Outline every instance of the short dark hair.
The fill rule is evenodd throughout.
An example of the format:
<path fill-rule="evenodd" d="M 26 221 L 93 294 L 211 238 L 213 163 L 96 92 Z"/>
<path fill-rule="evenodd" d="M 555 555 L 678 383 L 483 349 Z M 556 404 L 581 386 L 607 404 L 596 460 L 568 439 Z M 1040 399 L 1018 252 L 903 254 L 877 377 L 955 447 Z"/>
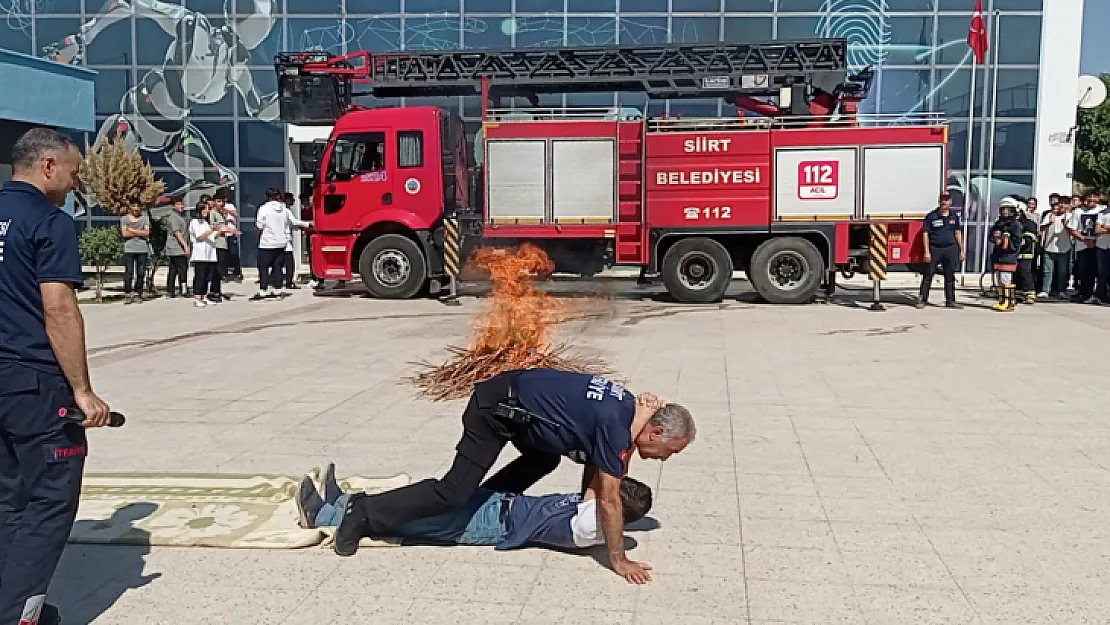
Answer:
<path fill-rule="evenodd" d="M 1061 195 L 1057 197 L 1060 203 L 1070 203 L 1072 199 L 1072 198 L 1073 197 L 1065 195 Z"/>
<path fill-rule="evenodd" d="M 266 197 L 267 201 L 278 201 L 282 200 L 283 196 L 283 192 L 275 187 L 269 187 L 266 192 Z"/>
<path fill-rule="evenodd" d="M 35 163 L 44 158 L 53 152 L 60 152 L 77 147 L 74 141 L 54 129 L 42 127 L 38 127 L 27 131 L 15 142 L 11 150 L 11 154 L 13 171 L 24 171 L 34 166 Z"/>
<path fill-rule="evenodd" d="M 216 190 L 213 196 L 213 199 L 222 200 L 226 201 L 227 197 L 226 192 L 223 188 Z"/>
<path fill-rule="evenodd" d="M 653 496 L 651 488 L 645 484 L 633 478 L 626 477 L 621 480 L 620 492 L 622 503 L 624 522 L 628 523 L 637 521 L 645 517 L 652 507 Z"/>
<path fill-rule="evenodd" d="M 208 209 L 207 201 L 201 198 L 196 205 L 195 209 L 195 217 L 199 217 L 201 211 Z"/>
<path fill-rule="evenodd" d="M 947 193 L 941 193 L 938 199 L 939 202 L 943 202 L 951 200 L 951 195 Z"/>
<path fill-rule="evenodd" d="M 1063 197 L 1059 194 L 1057 193 L 1053 193 L 1049 195 L 1049 197 L 1050 201 L 1054 199 L 1058 201 Z"/>
<path fill-rule="evenodd" d="M 1101 201 L 1101 194 L 1092 191 L 1087 193 L 1084 197 L 1085 201 L 1093 198 L 1097 200 L 1097 201 Z"/>

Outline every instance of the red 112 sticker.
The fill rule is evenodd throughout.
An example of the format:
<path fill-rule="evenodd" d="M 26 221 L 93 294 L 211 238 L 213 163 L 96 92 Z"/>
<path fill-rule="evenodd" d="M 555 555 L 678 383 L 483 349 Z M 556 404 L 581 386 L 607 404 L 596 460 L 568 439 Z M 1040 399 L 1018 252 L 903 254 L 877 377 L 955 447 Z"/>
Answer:
<path fill-rule="evenodd" d="M 837 198 L 839 194 L 839 161 L 804 161 L 799 163 L 798 174 L 798 198 L 802 200 L 832 200 Z"/>

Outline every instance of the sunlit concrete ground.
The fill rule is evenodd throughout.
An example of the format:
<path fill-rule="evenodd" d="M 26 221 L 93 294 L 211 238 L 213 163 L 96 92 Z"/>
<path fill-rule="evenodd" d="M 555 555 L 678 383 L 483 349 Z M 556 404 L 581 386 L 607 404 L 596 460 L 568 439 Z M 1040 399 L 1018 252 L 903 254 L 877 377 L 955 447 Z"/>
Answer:
<path fill-rule="evenodd" d="M 892 305 L 886 313 L 869 313 L 856 302 L 867 293 L 851 292 L 830 304 L 772 308 L 742 295 L 715 306 L 684 306 L 635 295 L 629 287 L 589 288 L 621 297 L 596 308 L 594 318 L 562 328 L 581 352 L 606 358 L 633 388 L 688 404 L 697 419 L 700 437 L 688 451 L 664 464 L 635 460 L 630 473 L 655 487 L 657 530 L 635 532 L 632 556 L 654 565 L 655 582 L 631 587 L 590 557 L 535 550 L 501 553 L 488 548 L 412 548 L 365 550 L 346 560 L 325 550 L 249 551 L 71 546 L 50 592 L 71 623 L 155 625 L 188 623 L 299 624 L 485 623 L 698 624 L 720 623 L 927 624 L 1105 623 L 1110 613 L 1110 428 L 1110 386 L 1100 364 L 1110 337 L 1110 309 L 1061 304 L 1026 307 L 1006 316 L 973 306 L 960 311 Z M 334 459 L 343 474 L 435 476 L 445 470 L 460 431 L 461 402 L 438 404 L 416 399 L 401 379 L 416 360 L 441 358 L 444 345 L 462 343 L 481 300 L 466 297 L 457 309 L 433 301 L 383 302 L 357 297 L 321 298 L 302 290 L 283 302 L 250 303 L 244 298 L 199 311 L 183 300 L 85 306 L 96 388 L 131 420 L 122 430 L 92 432 L 89 470 L 300 473 Z M 573 491 L 579 476 L 566 461 L 536 492 Z M 250 294 L 246 282 L 229 290 Z"/>

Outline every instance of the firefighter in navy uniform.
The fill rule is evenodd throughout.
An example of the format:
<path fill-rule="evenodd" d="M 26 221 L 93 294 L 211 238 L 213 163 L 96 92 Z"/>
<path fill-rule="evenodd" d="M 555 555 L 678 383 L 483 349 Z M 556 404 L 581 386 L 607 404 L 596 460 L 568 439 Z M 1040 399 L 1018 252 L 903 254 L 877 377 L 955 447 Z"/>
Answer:
<path fill-rule="evenodd" d="M 1022 227 L 1017 215 L 1021 203 L 1011 197 L 1006 197 L 1000 202 L 1000 217 L 991 228 L 991 238 L 993 245 L 991 255 L 992 265 L 996 275 L 999 294 L 999 302 L 991 308 L 1000 312 L 1009 312 L 1014 310 L 1015 304 L 1016 288 L 1014 282 L 1014 274 L 1018 270 L 1019 254 L 1023 236 Z"/>
<path fill-rule="evenodd" d="M 75 186 L 82 156 L 72 141 L 53 130 L 36 127 L 19 138 L 12 148 L 13 179 L 0 189 L 0 625 L 49 625 L 61 622 L 56 609 L 45 603 L 46 592 L 76 517 L 87 445 L 84 427 L 59 418 L 60 409 L 76 406 L 86 414 L 85 428 L 107 425 L 110 409 L 90 388 L 83 323 L 74 288 L 84 282 L 75 227 L 72 218 L 59 209 Z"/>
<path fill-rule="evenodd" d="M 956 301 L 955 276 L 959 264 L 966 259 L 962 230 L 962 221 L 960 215 L 951 212 L 951 197 L 947 194 L 942 194 L 939 199 L 938 208 L 930 212 L 924 219 L 923 242 L 927 266 L 920 287 L 916 308 L 923 308 L 927 305 L 932 281 L 938 269 L 943 270 L 946 306 L 950 308 L 960 308 Z"/>
<path fill-rule="evenodd" d="M 688 410 L 675 404 L 664 404 L 649 394 L 637 396 L 605 378 L 579 373 L 549 369 L 531 369 L 503 373 L 477 385 L 463 414 L 463 431 L 452 466 L 441 480 L 429 479 L 387 492 L 350 497 L 334 538 L 335 553 L 346 556 L 356 553 L 360 537 L 394 537 L 405 523 L 459 509 L 479 488 L 520 494 L 556 468 L 564 456 L 584 463 L 583 481 L 598 493 L 600 521 L 614 572 L 635 584 L 650 581 L 650 566 L 628 560 L 623 547 L 620 484 L 634 449 L 642 458 L 664 460 L 684 449 L 695 436 L 693 420 Z M 521 454 L 483 484 L 483 480 L 507 443 L 512 443 Z"/>
<path fill-rule="evenodd" d="M 1019 211 L 1019 221 L 1022 231 L 1021 243 L 1019 249 L 1017 280 L 1017 288 L 1021 294 L 1022 302 L 1030 305 L 1035 304 L 1037 289 L 1035 278 L 1036 259 L 1039 251 L 1039 223 L 1032 218 L 1031 211 L 1028 207 Z"/>

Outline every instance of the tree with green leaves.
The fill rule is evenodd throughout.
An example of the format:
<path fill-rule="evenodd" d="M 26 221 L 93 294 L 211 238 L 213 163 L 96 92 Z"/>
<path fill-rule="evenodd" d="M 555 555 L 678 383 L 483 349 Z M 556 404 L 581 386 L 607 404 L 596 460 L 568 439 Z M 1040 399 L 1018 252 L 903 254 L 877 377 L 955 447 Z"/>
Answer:
<path fill-rule="evenodd" d="M 87 228 L 81 234 L 79 242 L 80 253 L 85 263 L 94 267 L 96 272 L 96 302 L 103 302 L 103 290 L 106 272 L 109 267 L 117 263 L 123 252 L 123 242 L 119 227 L 109 226 L 97 228 Z"/>
<path fill-rule="evenodd" d="M 1110 98 L 1099 106 L 1091 109 L 1082 109 L 1079 114 L 1075 158 L 1075 180 L 1080 183 L 1104 195 L 1110 192 Z M 1110 90 L 1110 74 L 1103 74 L 1100 77 Z"/>

